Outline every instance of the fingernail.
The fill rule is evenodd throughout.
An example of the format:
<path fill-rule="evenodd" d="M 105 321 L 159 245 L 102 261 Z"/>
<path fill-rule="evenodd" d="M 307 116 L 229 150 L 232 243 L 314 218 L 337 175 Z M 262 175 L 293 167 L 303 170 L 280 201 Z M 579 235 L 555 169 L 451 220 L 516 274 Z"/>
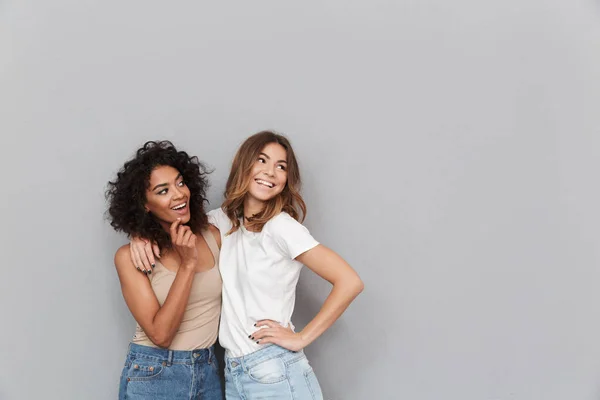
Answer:
<path fill-rule="evenodd" d="M 259 341 L 256 341 L 257 344 L 259 344 Z"/>
<path fill-rule="evenodd" d="M 251 335 L 248 335 L 248 338 L 251 338 Z"/>
<path fill-rule="evenodd" d="M 254 337 L 252 335 L 251 339 L 254 340 Z"/>
<path fill-rule="evenodd" d="M 149 270 L 147 271 L 149 275 L 150 274 L 152 273 L 152 270 Z"/>
<path fill-rule="evenodd" d="M 155 263 L 151 264 L 152 268 L 155 268 L 155 264 L 153 264 Z"/>
<path fill-rule="evenodd" d="M 256 327 L 257 326 L 255 322 L 254 326 Z"/>

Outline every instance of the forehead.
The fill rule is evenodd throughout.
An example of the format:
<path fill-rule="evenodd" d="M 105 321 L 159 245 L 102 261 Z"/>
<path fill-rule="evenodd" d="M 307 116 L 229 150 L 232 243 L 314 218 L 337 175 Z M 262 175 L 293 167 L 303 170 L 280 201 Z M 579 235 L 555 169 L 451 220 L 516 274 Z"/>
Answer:
<path fill-rule="evenodd" d="M 179 174 L 178 170 L 170 166 L 157 166 L 152 170 L 149 181 L 151 187 L 161 183 L 165 183 L 170 182 L 176 179 Z"/>
<path fill-rule="evenodd" d="M 287 156 L 287 152 L 283 146 L 278 143 L 270 143 L 263 147 L 262 152 L 263 153 L 267 154 L 271 159 L 282 160 L 286 160 Z"/>

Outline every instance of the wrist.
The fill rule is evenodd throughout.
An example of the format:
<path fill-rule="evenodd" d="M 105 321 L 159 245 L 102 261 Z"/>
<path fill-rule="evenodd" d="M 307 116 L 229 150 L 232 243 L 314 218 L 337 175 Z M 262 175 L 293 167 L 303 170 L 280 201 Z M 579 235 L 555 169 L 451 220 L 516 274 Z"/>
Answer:
<path fill-rule="evenodd" d="M 187 261 L 182 264 L 182 268 L 188 271 L 191 271 L 195 269 L 196 263 L 193 261 Z"/>
<path fill-rule="evenodd" d="M 309 345 L 311 342 L 308 337 L 307 333 L 303 331 L 301 331 L 296 333 L 300 339 L 303 348 Z"/>

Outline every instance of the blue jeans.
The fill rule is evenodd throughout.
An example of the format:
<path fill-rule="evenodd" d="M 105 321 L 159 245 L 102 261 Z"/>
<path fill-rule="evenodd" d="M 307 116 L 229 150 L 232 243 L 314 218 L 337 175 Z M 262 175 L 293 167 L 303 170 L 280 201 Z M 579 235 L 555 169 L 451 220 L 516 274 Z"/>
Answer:
<path fill-rule="evenodd" d="M 119 393 L 119 400 L 156 400 L 160 399 L 169 400 L 189 399 L 208 400 L 223 400 L 223 393 L 218 371 L 219 367 L 213 351 L 213 347 L 191 351 L 179 351 L 156 348 L 131 343 L 124 367 L 121 375 Z"/>
<path fill-rule="evenodd" d="M 323 396 L 316 376 L 303 351 L 293 352 L 276 345 L 270 345 L 246 356 L 234 358 L 225 356 L 225 391 L 227 400 L 255 400 L 259 399 L 296 400 L 322 400 Z"/>

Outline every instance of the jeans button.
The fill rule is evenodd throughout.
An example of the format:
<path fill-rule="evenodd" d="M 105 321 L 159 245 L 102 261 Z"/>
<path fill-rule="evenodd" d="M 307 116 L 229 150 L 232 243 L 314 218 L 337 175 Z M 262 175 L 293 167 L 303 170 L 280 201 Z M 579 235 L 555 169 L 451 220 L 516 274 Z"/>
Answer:
<path fill-rule="evenodd" d="M 240 364 L 234 361 L 232 361 L 231 364 L 231 366 L 235 368 L 236 367 Z"/>

